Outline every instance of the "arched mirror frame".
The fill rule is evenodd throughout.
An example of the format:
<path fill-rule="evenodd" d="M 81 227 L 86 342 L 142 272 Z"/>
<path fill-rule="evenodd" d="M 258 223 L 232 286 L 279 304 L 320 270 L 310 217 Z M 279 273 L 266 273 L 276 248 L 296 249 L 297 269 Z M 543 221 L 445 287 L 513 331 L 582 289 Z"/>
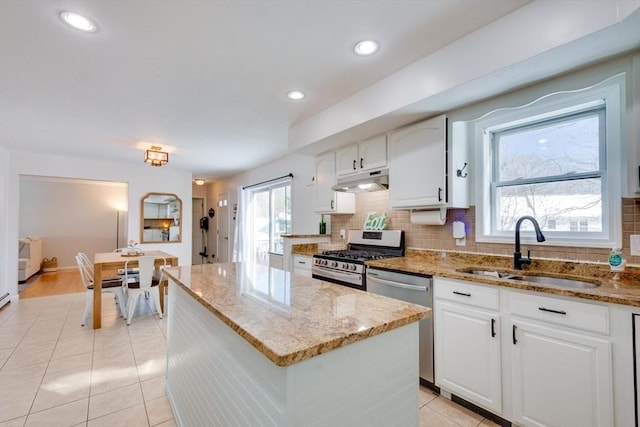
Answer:
<path fill-rule="evenodd" d="M 140 211 L 140 243 L 177 243 L 181 242 L 182 230 L 182 201 L 176 194 L 168 193 L 151 192 L 146 194 L 141 198 Z M 171 207 L 172 201 L 167 202 L 166 213 L 153 212 L 153 207 L 147 205 L 161 205 L 166 203 L 159 203 L 155 200 L 168 200 L 173 198 L 177 206 Z M 161 209 L 160 206 L 156 206 L 157 209 Z"/>

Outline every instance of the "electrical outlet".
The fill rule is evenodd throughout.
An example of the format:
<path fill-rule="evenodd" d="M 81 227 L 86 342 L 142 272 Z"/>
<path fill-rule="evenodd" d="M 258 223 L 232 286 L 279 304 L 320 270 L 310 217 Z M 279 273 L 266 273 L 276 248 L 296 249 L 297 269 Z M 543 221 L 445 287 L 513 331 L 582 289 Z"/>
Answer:
<path fill-rule="evenodd" d="M 346 235 L 346 230 L 344 229 L 340 229 L 340 237 L 343 241 L 345 239 Z"/>
<path fill-rule="evenodd" d="M 640 256 L 640 235 L 631 235 L 630 238 L 630 254 L 633 256 Z"/>

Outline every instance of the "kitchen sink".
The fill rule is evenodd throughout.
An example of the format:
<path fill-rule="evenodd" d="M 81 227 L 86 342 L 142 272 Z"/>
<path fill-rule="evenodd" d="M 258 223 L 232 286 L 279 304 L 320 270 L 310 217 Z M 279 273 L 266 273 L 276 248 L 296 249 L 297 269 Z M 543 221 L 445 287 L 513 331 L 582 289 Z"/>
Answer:
<path fill-rule="evenodd" d="M 487 276 L 491 277 L 529 282 L 534 283 L 558 286 L 561 287 L 585 289 L 590 289 L 597 288 L 600 284 L 580 280 L 554 277 L 543 275 L 523 274 L 494 270 L 488 270 L 473 268 L 457 270 L 460 272 L 469 274 Z"/>
<path fill-rule="evenodd" d="M 589 289 L 596 288 L 600 285 L 596 283 L 572 279 L 567 279 L 554 277 L 544 276 L 522 275 L 513 275 L 507 278 L 514 280 L 519 280 L 529 282 L 552 285 L 557 286 L 571 288 Z"/>

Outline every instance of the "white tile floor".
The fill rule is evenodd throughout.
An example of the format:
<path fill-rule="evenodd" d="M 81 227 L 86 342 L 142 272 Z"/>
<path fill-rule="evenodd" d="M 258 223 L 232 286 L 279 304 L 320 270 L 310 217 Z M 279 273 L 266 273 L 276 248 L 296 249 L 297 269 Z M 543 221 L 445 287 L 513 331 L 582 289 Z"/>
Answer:
<path fill-rule="evenodd" d="M 9 304 L 0 310 L 0 426 L 164 426 L 176 426 L 164 389 L 164 377 L 166 361 L 166 322 L 152 317 L 144 301 L 139 304 L 131 326 L 127 327 L 123 319 L 119 318 L 112 295 L 106 294 L 103 300 L 103 328 L 95 331 L 90 327 L 80 327 L 80 321 L 84 306 L 84 294 L 69 294 L 57 296 L 23 299 Z"/>
<path fill-rule="evenodd" d="M 119 318 L 112 295 L 106 294 L 103 298 L 103 327 L 98 330 L 79 326 L 84 306 L 84 294 L 68 294 L 56 296 L 24 299 L 9 304 L 0 310 L 0 427 L 36 427 L 160 426 L 176 426 L 164 389 L 164 379 L 166 360 L 166 320 L 153 318 L 144 300 L 139 303 L 131 326 L 127 327 L 123 319 Z M 496 425 L 425 388 L 420 388 L 420 427 L 461 426 L 494 426 Z"/>

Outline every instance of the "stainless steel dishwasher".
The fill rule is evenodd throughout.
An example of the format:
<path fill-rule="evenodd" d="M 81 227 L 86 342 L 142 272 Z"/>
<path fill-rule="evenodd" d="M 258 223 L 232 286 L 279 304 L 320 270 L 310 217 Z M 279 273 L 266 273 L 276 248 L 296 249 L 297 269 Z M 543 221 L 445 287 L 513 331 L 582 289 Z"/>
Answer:
<path fill-rule="evenodd" d="M 414 275 L 377 269 L 367 267 L 366 274 L 366 291 L 427 307 L 433 309 L 433 285 L 431 276 Z M 430 316 L 419 321 L 419 374 L 421 379 L 433 384 L 434 380 L 433 335 L 433 324 L 432 317 Z"/>

